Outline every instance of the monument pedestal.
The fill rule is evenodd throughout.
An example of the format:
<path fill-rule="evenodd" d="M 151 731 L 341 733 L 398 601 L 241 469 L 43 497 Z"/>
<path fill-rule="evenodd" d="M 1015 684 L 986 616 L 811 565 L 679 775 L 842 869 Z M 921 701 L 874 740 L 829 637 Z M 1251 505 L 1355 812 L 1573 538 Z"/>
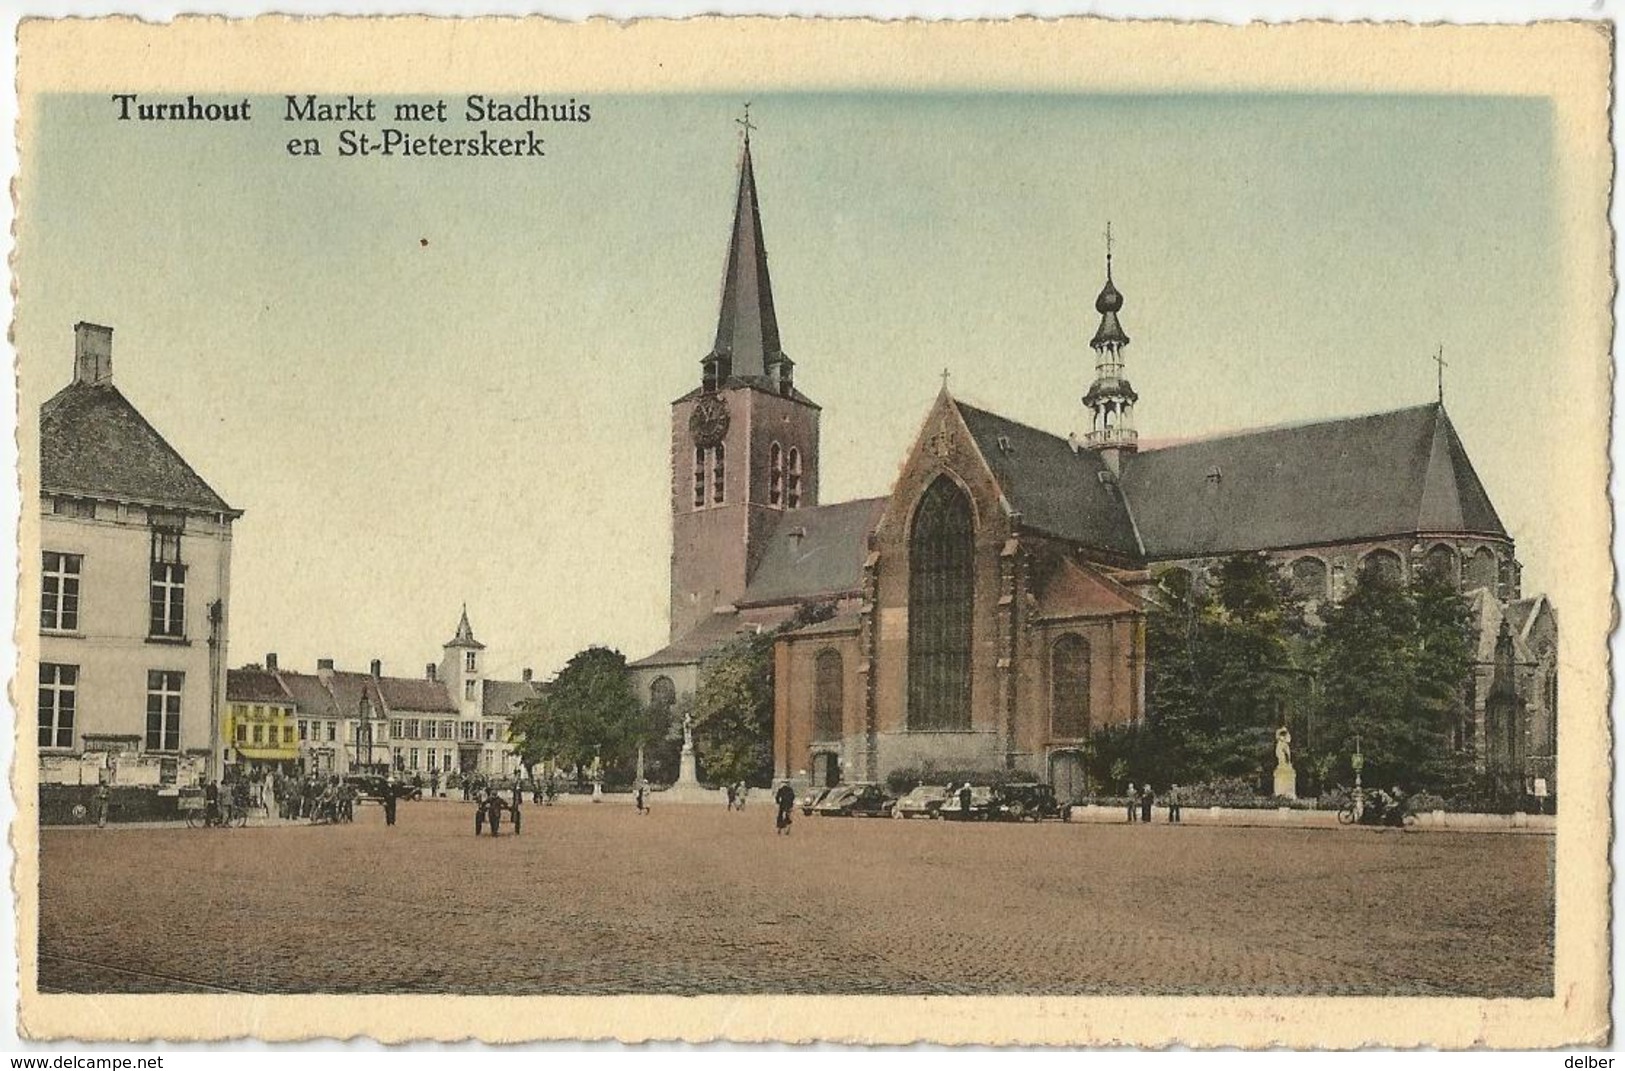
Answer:
<path fill-rule="evenodd" d="M 685 746 L 681 752 L 679 776 L 677 781 L 659 797 L 666 802 L 691 803 L 714 803 L 717 797 L 717 793 L 700 785 L 697 778 L 696 758 L 692 746 Z"/>
<path fill-rule="evenodd" d="M 1292 799 L 1296 799 L 1296 778 L 1295 769 L 1291 763 L 1278 765 L 1274 771 L 1274 796 Z"/>

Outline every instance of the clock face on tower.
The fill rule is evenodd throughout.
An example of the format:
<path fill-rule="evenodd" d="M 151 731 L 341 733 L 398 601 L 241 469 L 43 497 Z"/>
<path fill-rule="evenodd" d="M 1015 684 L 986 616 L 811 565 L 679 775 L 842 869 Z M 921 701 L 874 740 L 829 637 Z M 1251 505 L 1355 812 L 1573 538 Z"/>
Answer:
<path fill-rule="evenodd" d="M 692 411 L 689 422 L 689 430 L 696 445 L 703 448 L 708 448 L 722 441 L 728 430 L 730 418 L 726 403 L 719 397 L 708 397 L 701 400 Z"/>

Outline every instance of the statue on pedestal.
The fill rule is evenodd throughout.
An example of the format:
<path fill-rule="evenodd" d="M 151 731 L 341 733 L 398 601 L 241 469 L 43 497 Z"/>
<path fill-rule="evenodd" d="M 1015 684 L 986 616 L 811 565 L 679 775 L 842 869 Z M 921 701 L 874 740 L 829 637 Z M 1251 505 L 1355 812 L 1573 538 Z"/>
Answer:
<path fill-rule="evenodd" d="M 692 752 L 694 747 L 693 736 L 693 718 L 692 713 L 685 713 L 682 722 L 684 743 L 682 751 L 687 752 Z"/>
<path fill-rule="evenodd" d="M 1276 731 L 1275 739 L 1276 766 L 1274 772 L 1274 795 L 1289 799 L 1296 799 L 1296 774 L 1292 764 L 1291 735 L 1287 727 L 1283 725 Z"/>

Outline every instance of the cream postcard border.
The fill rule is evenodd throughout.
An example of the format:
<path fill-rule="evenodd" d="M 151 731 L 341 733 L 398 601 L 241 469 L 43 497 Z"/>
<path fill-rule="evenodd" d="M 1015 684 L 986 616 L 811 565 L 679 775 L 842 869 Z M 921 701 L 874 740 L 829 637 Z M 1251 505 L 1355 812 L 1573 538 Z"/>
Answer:
<path fill-rule="evenodd" d="M 29 168 L 34 96 L 50 92 L 173 91 L 402 93 L 477 82 L 493 91 L 535 89 L 537 72 L 571 92 L 868 88 L 1147 92 L 1276 91 L 1540 95 L 1552 102 L 1563 272 L 1553 343 L 1572 357 L 1557 384 L 1572 411 L 1561 478 L 1571 490 L 1552 579 L 1564 617 L 1561 781 L 1566 790 L 1558 822 L 1556 996 L 1544 999 L 1048 997 L 288 997 L 60 995 L 37 993 L 37 773 L 29 733 L 16 724 L 14 867 L 22 1037 L 92 1040 L 356 1037 L 504 1042 L 550 1039 L 805 1041 L 1135 1045 L 1538 1047 L 1602 1041 L 1608 1030 L 1610 927 L 1610 678 L 1607 644 L 1613 613 L 1608 443 L 1612 385 L 1612 240 L 1608 219 L 1613 161 L 1609 133 L 1612 27 L 1598 21 L 1479 27 L 1309 23 L 1237 27 L 1172 21 L 1035 20 L 960 23 L 744 18 L 568 23 L 539 18 L 262 18 L 246 21 L 188 16 L 166 26 L 123 19 L 25 21 L 18 32 L 19 157 Z M 38 547 L 38 423 L 31 412 L 18 419 L 22 562 Z M 37 661 L 37 633 L 18 624 L 16 638 L 22 667 Z M 18 598 L 19 623 L 30 622 L 39 593 L 24 584 Z M 17 227 L 27 228 L 29 205 L 20 203 Z"/>

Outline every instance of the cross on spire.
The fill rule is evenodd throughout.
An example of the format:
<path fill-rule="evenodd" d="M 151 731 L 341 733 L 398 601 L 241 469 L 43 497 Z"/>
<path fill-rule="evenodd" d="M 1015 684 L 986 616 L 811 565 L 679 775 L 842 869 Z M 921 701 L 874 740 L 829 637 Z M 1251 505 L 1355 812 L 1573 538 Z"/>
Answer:
<path fill-rule="evenodd" d="M 1429 358 L 1437 364 L 1437 393 L 1438 403 L 1442 405 L 1444 400 L 1444 369 L 1449 365 L 1443 358 L 1443 346 L 1441 342 L 1435 355 Z"/>
<path fill-rule="evenodd" d="M 940 374 L 942 381 L 942 389 L 945 393 L 948 389 L 948 385 L 950 374 L 949 370 L 945 367 Z"/>
<path fill-rule="evenodd" d="M 744 113 L 742 118 L 736 118 L 734 121 L 742 127 L 744 140 L 747 148 L 750 140 L 750 132 L 758 127 L 750 121 L 749 110 L 751 106 L 751 102 L 746 101 L 743 106 Z"/>
<path fill-rule="evenodd" d="M 1112 249 L 1113 239 L 1112 241 L 1111 222 L 1107 222 L 1105 233 L 1107 268 L 1108 281 L 1111 277 Z"/>

